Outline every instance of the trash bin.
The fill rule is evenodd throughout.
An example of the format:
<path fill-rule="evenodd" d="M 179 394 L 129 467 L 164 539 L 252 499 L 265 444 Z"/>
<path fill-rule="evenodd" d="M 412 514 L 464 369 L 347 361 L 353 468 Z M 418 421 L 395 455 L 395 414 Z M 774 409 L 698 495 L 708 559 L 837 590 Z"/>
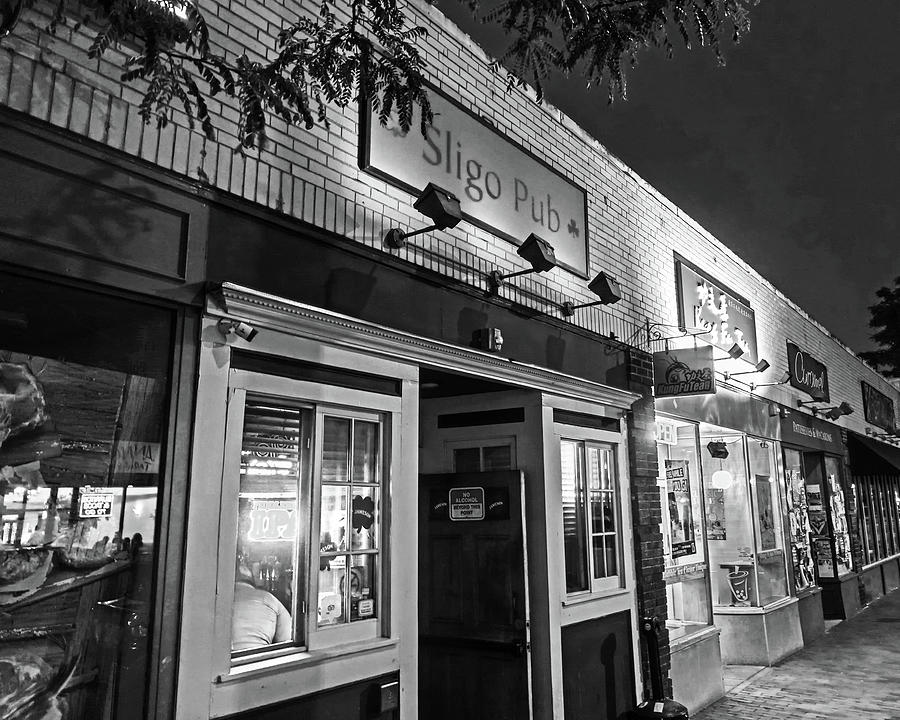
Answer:
<path fill-rule="evenodd" d="M 644 701 L 624 715 L 627 720 L 689 720 L 689 714 L 685 706 L 672 699 L 664 697 L 662 673 L 660 668 L 658 630 L 660 621 L 655 617 L 642 619 L 640 631 L 647 644 L 651 680 L 652 698 Z"/>

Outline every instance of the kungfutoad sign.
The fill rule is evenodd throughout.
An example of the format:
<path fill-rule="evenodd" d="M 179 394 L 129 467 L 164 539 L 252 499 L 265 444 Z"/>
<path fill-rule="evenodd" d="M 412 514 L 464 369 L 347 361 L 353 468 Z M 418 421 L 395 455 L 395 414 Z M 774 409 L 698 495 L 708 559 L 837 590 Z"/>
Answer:
<path fill-rule="evenodd" d="M 560 265 L 586 278 L 587 271 L 587 203 L 585 190 L 434 89 L 430 87 L 429 96 L 435 120 L 424 137 L 420 131 L 420 113 L 415 112 L 411 129 L 404 133 L 393 118 L 383 127 L 365 105 L 361 117 L 360 168 L 416 195 L 430 182 L 453 193 L 460 201 L 461 210 L 466 220 L 519 246 L 532 232 L 551 244 Z"/>

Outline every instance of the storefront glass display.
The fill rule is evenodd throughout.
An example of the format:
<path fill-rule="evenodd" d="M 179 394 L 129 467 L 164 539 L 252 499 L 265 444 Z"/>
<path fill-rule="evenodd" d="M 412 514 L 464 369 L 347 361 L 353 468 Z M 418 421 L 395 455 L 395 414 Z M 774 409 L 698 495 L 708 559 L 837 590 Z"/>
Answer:
<path fill-rule="evenodd" d="M 709 575 L 703 535 L 702 495 L 696 424 L 660 417 L 657 422 L 657 440 L 659 471 L 658 482 L 662 514 L 661 532 L 663 536 L 668 613 L 667 624 L 670 639 L 676 639 L 711 625 L 711 609 L 709 599 Z"/>
<path fill-rule="evenodd" d="M 845 498 L 840 481 L 840 467 L 838 459 L 832 456 L 825 456 L 825 474 L 828 487 L 828 498 L 834 541 L 834 561 L 838 577 L 853 570 L 849 529 L 847 523 L 847 512 Z"/>
<path fill-rule="evenodd" d="M 292 402 L 251 395 L 246 399 L 241 450 L 235 587 L 232 614 L 232 651 L 235 658 L 281 645 L 304 646 L 311 631 L 360 623 L 378 618 L 377 598 L 381 523 L 382 426 L 376 416 L 333 414 L 328 410 L 299 406 Z M 312 574 L 307 564 L 309 536 L 317 524 L 316 571 Z M 303 611 L 312 593 L 316 610 L 313 627 Z M 318 505 L 315 515 L 309 509 Z"/>
<path fill-rule="evenodd" d="M 790 551 L 795 591 L 799 592 L 815 586 L 815 565 L 811 549 L 811 535 L 805 484 L 803 474 L 801 453 L 797 450 L 785 448 L 784 453 L 784 461 L 786 480 L 786 507 L 789 521 Z"/>
<path fill-rule="evenodd" d="M 158 535 L 158 497 L 163 468 L 174 316 L 171 311 L 115 297 L 5 274 L 0 277 L 0 324 L 4 325 L 0 353 L 0 554 L 0 692 L 6 707 L 35 708 L 31 716 L 72 720 L 142 716 L 145 697 L 155 557 Z"/>
<path fill-rule="evenodd" d="M 787 595 L 784 559 L 779 483 L 775 462 L 775 443 L 701 425 L 701 459 L 704 481 L 706 526 L 712 581 L 712 595 L 714 604 L 722 606 L 763 606 Z"/>
<path fill-rule="evenodd" d="M 779 500 L 779 481 L 775 453 L 774 442 L 747 436 L 747 445 L 754 513 L 754 527 L 756 539 L 756 571 L 758 588 L 759 604 L 764 606 L 787 595 L 787 587 L 783 537 L 783 526 Z"/>

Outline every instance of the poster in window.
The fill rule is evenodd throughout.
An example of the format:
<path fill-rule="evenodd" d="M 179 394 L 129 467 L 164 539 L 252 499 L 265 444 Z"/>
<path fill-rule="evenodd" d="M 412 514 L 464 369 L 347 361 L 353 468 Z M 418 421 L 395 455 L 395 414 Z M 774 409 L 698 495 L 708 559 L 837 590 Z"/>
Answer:
<path fill-rule="evenodd" d="M 687 460 L 665 460 L 665 466 L 666 478 L 668 486 L 668 498 L 672 557 L 676 558 L 696 553 L 696 544 L 691 502 L 689 465 Z"/>
<path fill-rule="evenodd" d="M 755 479 L 757 494 L 757 504 L 760 550 L 770 550 L 776 547 L 775 520 L 774 515 L 772 493 L 772 487 L 769 475 L 756 475 Z"/>
<path fill-rule="evenodd" d="M 835 575 L 831 549 L 831 543 L 829 539 L 825 538 L 820 538 L 815 540 L 816 556 L 816 563 L 819 577 L 834 577 Z"/>
<path fill-rule="evenodd" d="M 726 540 L 726 523 L 724 497 L 724 490 L 715 488 L 706 488 L 707 539 L 712 540 Z"/>

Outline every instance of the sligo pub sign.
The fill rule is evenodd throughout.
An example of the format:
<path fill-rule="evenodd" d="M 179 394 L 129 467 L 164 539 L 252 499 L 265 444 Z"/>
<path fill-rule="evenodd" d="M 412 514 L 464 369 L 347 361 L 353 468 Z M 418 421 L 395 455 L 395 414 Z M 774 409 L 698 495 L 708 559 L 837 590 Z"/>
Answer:
<path fill-rule="evenodd" d="M 895 406 L 892 399 L 864 381 L 861 381 L 864 413 L 865 420 L 889 432 L 893 432 L 896 428 Z"/>
<path fill-rule="evenodd" d="M 382 127 L 376 114 L 363 103 L 359 152 L 359 164 L 362 169 L 415 195 L 431 182 L 459 198 L 462 216 L 469 222 L 519 246 L 532 233 L 551 243 L 560 266 L 587 278 L 587 195 L 584 189 L 496 130 L 491 124 L 472 114 L 434 88 L 428 87 L 434 120 L 423 137 L 420 127 L 420 109 L 416 107 L 409 131 L 403 132 L 394 116 Z"/>

